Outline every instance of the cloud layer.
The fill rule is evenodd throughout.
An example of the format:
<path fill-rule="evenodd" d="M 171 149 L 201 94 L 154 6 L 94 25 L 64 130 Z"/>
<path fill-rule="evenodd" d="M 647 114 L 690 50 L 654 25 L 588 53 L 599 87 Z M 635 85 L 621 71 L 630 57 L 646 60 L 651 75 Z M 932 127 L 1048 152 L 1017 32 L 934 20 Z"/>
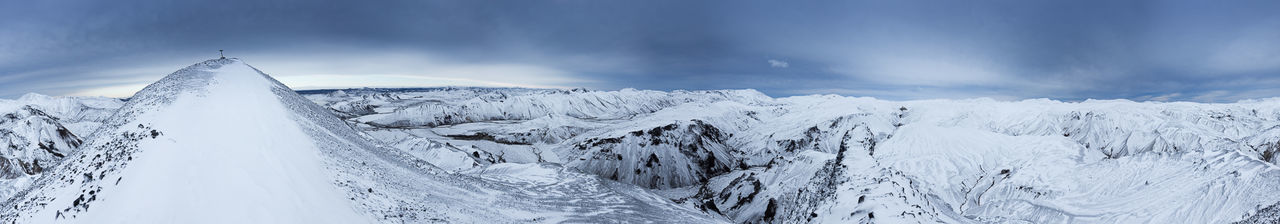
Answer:
<path fill-rule="evenodd" d="M 0 0 L 0 95 L 8 99 L 29 92 L 62 95 L 121 95 L 180 67 L 212 57 L 222 48 L 298 88 L 404 85 L 449 85 L 671 89 L 755 88 L 774 96 L 809 94 L 841 94 L 896 99 L 987 97 L 1007 99 L 1044 98 L 1079 100 L 1089 98 L 1221 102 L 1280 95 L 1280 11 L 1280 1 L 1201 2 L 1197 1 L 989 1 L 977 2 L 921 1 L 851 1 L 808 3 L 764 1 L 687 2 L 681 1 L 616 2 L 594 1 L 258 1 L 236 0 L 200 2 L 144 1 L 109 2 L 80 0 L 24 1 Z"/>

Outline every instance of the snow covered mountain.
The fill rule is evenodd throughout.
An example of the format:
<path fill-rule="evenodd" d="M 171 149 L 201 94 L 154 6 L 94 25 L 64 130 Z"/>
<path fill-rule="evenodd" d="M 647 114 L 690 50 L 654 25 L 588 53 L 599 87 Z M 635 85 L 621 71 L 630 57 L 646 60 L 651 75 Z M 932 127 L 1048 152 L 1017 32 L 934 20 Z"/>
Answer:
<path fill-rule="evenodd" d="M 0 142 L 4 147 L 0 152 L 0 200 L 6 199 L 14 193 L 30 186 L 31 182 L 42 174 L 44 170 L 57 164 L 68 154 L 75 151 L 82 143 L 82 135 L 90 133 L 112 112 L 121 105 L 119 100 L 107 98 L 67 97 L 52 97 L 35 94 L 28 94 L 16 100 L 0 100 L 0 138 Z"/>
<path fill-rule="evenodd" d="M 1009 102 L 988 99 L 896 101 L 826 95 L 773 98 L 752 90 L 688 91 L 609 91 L 447 87 L 443 88 L 316 90 L 296 92 L 238 59 L 217 59 L 196 64 L 169 75 L 126 100 L 30 96 L 0 103 L 0 141 L 9 143 L 2 155 L 0 220 L 9 223 L 631 223 L 1081 223 L 1274 223 L 1280 221 L 1280 130 L 1280 98 L 1226 104 L 1173 103 L 1108 100 L 1065 102 L 1040 99 Z"/>
<path fill-rule="evenodd" d="M 88 137 L 78 150 L 65 155 L 63 163 L 47 170 L 31 187 L 6 201 L 0 218 L 10 223 L 304 223 L 423 222 L 553 222 L 642 221 L 710 223 L 725 221 L 674 204 L 642 189 L 561 170 L 552 165 L 490 166 L 482 174 L 468 175 L 449 173 L 396 149 L 380 146 L 328 112 L 257 70 L 236 59 L 218 59 L 196 64 L 178 71 L 140 91 L 103 123 L 103 127 Z"/>
<path fill-rule="evenodd" d="M 1138 102 L 1119 100 L 1063 102 L 1040 99 L 1008 102 L 985 99 L 963 100 L 890 101 L 836 96 L 808 96 L 772 98 L 751 90 L 717 91 L 607 91 L 463 88 L 429 89 L 357 89 L 309 92 L 305 95 L 376 138 L 430 161 L 470 161 L 450 168 L 460 172 L 509 163 L 555 163 L 580 172 L 647 188 L 683 206 L 741 223 L 766 222 L 798 223 L 1001 222 L 1059 223 L 1070 222 L 1103 222 L 1222 223 L 1246 220 L 1276 220 L 1275 208 L 1280 199 L 1280 175 L 1275 154 L 1280 143 L 1280 98 L 1225 104 Z M 423 142 L 437 143 L 425 148 Z"/>
<path fill-rule="evenodd" d="M 15 100 L 0 99 L 0 111 L 12 111 L 27 106 L 37 109 L 56 118 L 70 130 L 75 133 L 91 133 L 105 120 L 124 104 L 123 100 L 103 97 L 59 97 L 49 96 L 33 93 L 29 93 Z"/>

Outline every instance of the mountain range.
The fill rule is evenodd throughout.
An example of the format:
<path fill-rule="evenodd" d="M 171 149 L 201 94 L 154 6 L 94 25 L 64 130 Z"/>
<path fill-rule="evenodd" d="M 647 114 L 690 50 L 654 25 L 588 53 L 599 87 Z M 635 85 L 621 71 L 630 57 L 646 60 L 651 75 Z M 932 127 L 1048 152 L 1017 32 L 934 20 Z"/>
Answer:
<path fill-rule="evenodd" d="M 1000 101 L 988 99 L 896 101 L 829 95 L 774 98 L 754 90 L 656 91 L 625 89 L 616 91 L 459 87 L 398 89 L 293 90 L 257 69 L 235 58 L 209 60 L 178 70 L 127 98 L 25 96 L 0 102 L 0 166 L 0 221 L 9 223 L 755 223 L 1273 223 L 1280 221 L 1280 97 L 1220 104 L 1110 100 L 1067 102 L 1043 99 Z"/>

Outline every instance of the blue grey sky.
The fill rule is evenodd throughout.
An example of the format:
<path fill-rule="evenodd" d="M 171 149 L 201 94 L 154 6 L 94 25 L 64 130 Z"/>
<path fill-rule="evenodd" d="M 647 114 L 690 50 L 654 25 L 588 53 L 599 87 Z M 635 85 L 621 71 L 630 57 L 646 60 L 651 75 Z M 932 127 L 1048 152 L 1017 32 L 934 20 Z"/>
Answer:
<path fill-rule="evenodd" d="M 0 98 L 13 98 L 28 92 L 56 95 L 101 95 L 123 97 L 179 68 L 216 56 L 220 48 L 267 72 L 296 89 L 360 87 L 461 86 L 513 86 L 551 88 L 690 90 L 753 88 L 772 96 L 835 94 L 900 100 L 909 99 L 989 97 L 999 99 L 1049 98 L 1062 100 L 1105 99 L 1218 102 L 1280 96 L 1280 1 L 668 1 L 269 1 L 255 0 L 181 1 L 0 0 Z"/>

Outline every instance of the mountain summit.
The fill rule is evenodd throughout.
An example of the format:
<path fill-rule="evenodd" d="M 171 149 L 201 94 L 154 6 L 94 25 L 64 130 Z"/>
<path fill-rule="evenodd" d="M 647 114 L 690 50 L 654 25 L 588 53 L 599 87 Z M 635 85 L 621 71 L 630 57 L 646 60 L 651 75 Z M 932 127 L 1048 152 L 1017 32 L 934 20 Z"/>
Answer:
<path fill-rule="evenodd" d="M 49 170 L 27 190 L 6 201 L 2 218 L 9 223 L 91 222 L 96 223 L 357 223 L 380 222 L 517 222 L 619 220 L 667 220 L 671 222 L 724 222 L 674 205 L 637 187 L 605 181 L 586 175 L 564 172 L 557 168 L 534 165 L 521 170 L 546 171 L 534 185 L 507 179 L 484 179 L 447 173 L 428 163 L 368 139 L 323 108 L 311 102 L 252 66 L 234 58 L 209 60 L 175 72 L 139 91 L 77 150 L 67 156 L 61 164 Z"/>

